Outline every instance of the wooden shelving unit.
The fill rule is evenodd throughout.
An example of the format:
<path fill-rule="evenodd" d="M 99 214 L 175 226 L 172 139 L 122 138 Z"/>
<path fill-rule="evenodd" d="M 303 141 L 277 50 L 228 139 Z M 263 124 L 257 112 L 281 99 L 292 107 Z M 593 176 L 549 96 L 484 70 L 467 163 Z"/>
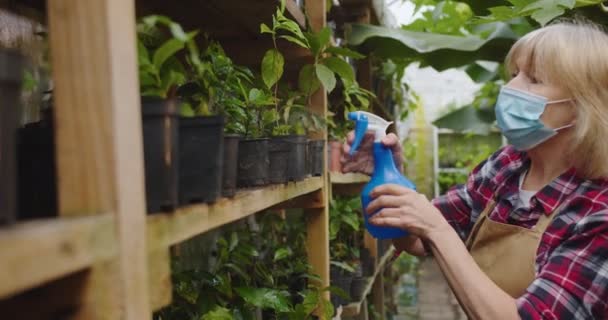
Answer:
<path fill-rule="evenodd" d="M 5 317 L 15 319 L 46 319 L 56 315 L 58 311 L 72 310 L 68 318 L 77 320 L 116 319 L 138 320 L 151 318 L 151 314 L 171 302 L 170 246 L 269 208 L 303 208 L 307 216 L 308 258 L 323 287 L 329 286 L 329 224 L 328 205 L 331 194 L 358 194 L 369 178 L 363 175 L 328 173 L 326 160 L 323 176 L 310 178 L 300 182 L 239 191 L 234 198 L 223 198 L 212 204 L 191 205 L 170 213 L 146 214 L 143 161 L 142 131 L 135 32 L 135 21 L 140 16 L 153 13 L 170 16 L 189 30 L 198 29 L 209 33 L 211 38 L 218 39 L 237 63 L 252 65 L 260 62 L 264 50 L 270 47 L 269 39 L 259 35 L 259 23 L 270 22 L 279 0 L 187 0 L 174 2 L 161 0 L 0 0 L 0 7 L 42 22 L 48 28 L 53 70 L 56 140 L 59 217 L 17 224 L 0 230 L 0 305 Z M 301 25 L 317 31 L 326 25 L 326 0 L 307 0 L 303 9 L 293 0 L 286 0 L 287 14 Z M 366 234 L 365 245 L 377 259 L 377 270 L 365 292 L 379 297 L 382 286 L 380 274 L 391 253 L 377 258 L 377 241 Z M 309 107 L 311 112 L 327 116 L 327 93 L 322 88 L 311 96 Z M 288 62 L 308 61 L 310 55 L 283 43 L 278 44 Z M 367 59 L 360 65 L 358 78 L 363 88 L 371 89 Z M 349 1 L 364 12 L 361 23 L 372 16 L 369 1 Z M 355 314 L 362 309 L 363 301 L 345 307 L 343 315 Z M 327 132 L 314 132 L 309 137 L 327 140 Z"/>
<path fill-rule="evenodd" d="M 0 7 L 41 21 L 48 27 L 53 69 L 59 214 L 58 218 L 17 224 L 0 230 L 0 305 L 6 317 L 18 319 L 48 319 L 61 310 L 71 310 L 69 319 L 151 319 L 152 312 L 170 303 L 172 290 L 169 247 L 187 239 L 269 208 L 295 207 L 304 208 L 308 223 L 308 258 L 323 287 L 329 286 L 329 264 L 328 205 L 329 179 L 325 167 L 324 175 L 299 182 L 239 191 L 234 198 L 222 198 L 215 203 L 188 206 L 169 213 L 146 215 L 145 208 L 142 132 L 135 34 L 136 17 L 152 13 L 170 16 L 188 29 L 204 30 L 233 51 L 249 53 L 262 52 L 270 47 L 267 37 L 259 36 L 259 23 L 269 22 L 280 1 L 214 0 L 210 1 L 190 0 L 175 2 L 156 0 L 105 0 L 93 1 L 71 0 L 0 0 Z M 326 0 L 308 0 L 302 9 L 292 0 L 286 0 L 287 13 L 300 25 L 319 30 L 326 25 Z M 321 89 L 311 96 L 309 110 L 324 116 L 327 112 L 326 91 Z M 308 58 L 299 50 L 284 50 L 286 61 Z M 327 132 L 314 132 L 310 137 L 326 139 Z M 255 57 L 250 63 L 258 63 L 262 60 Z"/>
<path fill-rule="evenodd" d="M 350 173 L 344 174 L 342 173 L 330 172 L 330 180 L 333 185 L 356 184 L 363 184 L 369 182 L 370 177 L 366 175 L 357 173 Z"/>
<path fill-rule="evenodd" d="M 362 174 L 358 174 L 350 173 L 346 174 L 331 172 L 330 175 L 330 180 L 332 187 L 332 193 L 336 195 L 347 196 L 354 196 L 360 194 L 365 184 L 371 180 L 369 176 Z"/>
<path fill-rule="evenodd" d="M 160 247 L 167 247 L 186 240 L 194 236 L 246 217 L 271 207 L 275 207 L 283 203 L 288 207 L 290 202 L 295 202 L 300 197 L 321 190 L 324 181 L 319 176 L 299 182 L 291 182 L 285 185 L 273 185 L 263 188 L 239 191 L 233 198 L 223 198 L 212 204 L 199 204 L 181 208 L 171 214 L 155 214 L 148 217 L 148 233 L 155 236 L 149 237 L 148 248 L 153 249 Z"/>

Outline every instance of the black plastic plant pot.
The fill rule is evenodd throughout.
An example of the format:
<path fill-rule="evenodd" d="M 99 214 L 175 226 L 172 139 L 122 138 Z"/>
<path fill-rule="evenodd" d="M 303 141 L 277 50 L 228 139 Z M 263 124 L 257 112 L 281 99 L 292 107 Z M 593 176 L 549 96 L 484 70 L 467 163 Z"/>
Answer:
<path fill-rule="evenodd" d="M 18 134 L 18 196 L 19 194 L 17 220 L 25 220 L 39 218 L 47 218 L 57 215 L 57 195 L 55 161 L 55 152 L 54 133 L 52 123 L 52 118 L 50 116 L 38 122 L 28 124 L 24 127 L 19 129 Z"/>
<path fill-rule="evenodd" d="M 289 180 L 287 174 L 290 151 L 290 143 L 285 137 L 279 136 L 277 137 L 272 137 L 269 141 L 269 179 L 270 183 L 285 183 Z"/>
<path fill-rule="evenodd" d="M 147 97 L 142 97 L 142 111 L 144 154 L 147 212 L 154 213 L 174 210 L 178 205 L 178 141 L 178 101 Z"/>
<path fill-rule="evenodd" d="M 23 56 L 14 51 L 8 50 L 0 50 L 0 150 L 0 224 L 9 224 L 15 221 L 16 214 L 17 192 L 16 162 L 17 158 L 16 145 L 17 128 L 21 111 L 20 103 L 21 87 L 24 60 Z"/>
<path fill-rule="evenodd" d="M 313 176 L 320 176 L 323 174 L 324 158 L 324 154 L 323 152 L 325 144 L 325 140 L 308 140 L 308 158 L 310 170 L 310 174 Z"/>
<path fill-rule="evenodd" d="M 289 181 L 299 181 L 303 180 L 306 176 L 306 156 L 307 140 L 306 136 L 302 135 L 294 135 L 285 137 L 290 144 L 289 159 L 288 164 L 287 175 Z"/>
<path fill-rule="evenodd" d="M 239 187 L 246 187 L 263 186 L 269 183 L 269 158 L 268 153 L 269 139 L 264 138 L 262 139 L 242 139 L 239 141 L 238 160 L 237 185 Z"/>
<path fill-rule="evenodd" d="M 360 301 L 364 298 L 363 297 L 364 292 L 367 285 L 368 279 L 364 277 L 360 276 L 358 276 L 353 278 L 351 285 L 350 292 L 351 301 Z"/>
<path fill-rule="evenodd" d="M 223 169 L 222 178 L 222 195 L 226 197 L 232 197 L 235 195 L 237 186 L 237 177 L 238 159 L 239 141 L 241 137 L 238 135 L 224 135 Z"/>
<path fill-rule="evenodd" d="M 179 201 L 180 205 L 202 202 L 213 202 L 221 196 L 222 188 L 223 156 L 223 141 L 224 118 L 220 116 L 181 118 L 179 119 Z"/>
<path fill-rule="evenodd" d="M 330 268 L 330 285 L 334 287 L 338 288 L 344 291 L 349 296 L 353 278 L 352 274 L 338 267 L 332 265 Z M 337 307 L 340 305 L 345 305 L 349 303 L 350 299 L 341 296 L 333 293 L 331 295 L 331 301 L 334 306 Z"/>

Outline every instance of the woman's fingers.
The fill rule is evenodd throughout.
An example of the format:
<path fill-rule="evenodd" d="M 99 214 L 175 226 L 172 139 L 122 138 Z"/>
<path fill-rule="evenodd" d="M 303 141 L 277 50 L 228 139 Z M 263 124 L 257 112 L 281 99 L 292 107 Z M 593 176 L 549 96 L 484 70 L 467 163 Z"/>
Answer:
<path fill-rule="evenodd" d="M 382 140 L 382 144 L 387 147 L 392 147 L 399 144 L 399 140 L 397 136 L 393 133 L 389 133 L 389 134 L 385 136 Z"/>
<path fill-rule="evenodd" d="M 365 209 L 367 214 L 372 214 L 377 211 L 383 208 L 396 208 L 406 204 L 403 198 L 399 196 L 389 195 L 382 195 L 372 200 L 369 204 Z"/>
<path fill-rule="evenodd" d="M 376 198 L 382 195 L 403 195 L 418 194 L 415 190 L 399 185 L 395 184 L 384 184 L 374 188 L 370 194 L 372 198 Z"/>

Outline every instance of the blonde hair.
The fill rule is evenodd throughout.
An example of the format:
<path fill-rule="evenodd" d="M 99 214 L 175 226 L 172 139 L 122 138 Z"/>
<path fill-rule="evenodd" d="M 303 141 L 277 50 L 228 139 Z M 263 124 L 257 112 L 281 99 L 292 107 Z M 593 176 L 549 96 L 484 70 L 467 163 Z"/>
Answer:
<path fill-rule="evenodd" d="M 544 83 L 555 85 L 567 91 L 574 100 L 577 115 L 573 138 L 569 150 L 574 166 L 582 177 L 593 179 L 608 176 L 608 34 L 595 24 L 581 21 L 560 21 L 527 34 L 515 43 L 507 56 L 505 65 L 510 75 L 516 68 L 516 60 L 521 57 L 526 61 L 528 73 Z"/>

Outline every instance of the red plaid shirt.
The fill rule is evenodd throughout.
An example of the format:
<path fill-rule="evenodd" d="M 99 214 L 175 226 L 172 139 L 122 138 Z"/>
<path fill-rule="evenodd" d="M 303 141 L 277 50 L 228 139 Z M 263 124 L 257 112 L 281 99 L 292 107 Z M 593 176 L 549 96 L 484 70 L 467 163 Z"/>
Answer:
<path fill-rule="evenodd" d="M 575 169 L 571 169 L 561 175 L 534 195 L 530 202 L 530 208 L 513 209 L 519 197 L 519 175 L 529 168 L 530 161 L 525 152 L 520 152 L 509 146 L 500 150 L 476 167 L 469 176 L 466 185 L 457 186 L 441 196 L 433 200 L 433 204 L 440 210 L 462 239 L 466 239 L 473 225 L 493 195 L 497 194 L 497 205 L 489 216 L 494 221 L 532 228 L 542 214 L 548 214 L 564 203 L 543 235 L 537 252 L 535 268 L 536 278 L 523 296 L 516 300 L 521 319 L 608 319 L 608 179 L 585 180 L 577 176 Z"/>

